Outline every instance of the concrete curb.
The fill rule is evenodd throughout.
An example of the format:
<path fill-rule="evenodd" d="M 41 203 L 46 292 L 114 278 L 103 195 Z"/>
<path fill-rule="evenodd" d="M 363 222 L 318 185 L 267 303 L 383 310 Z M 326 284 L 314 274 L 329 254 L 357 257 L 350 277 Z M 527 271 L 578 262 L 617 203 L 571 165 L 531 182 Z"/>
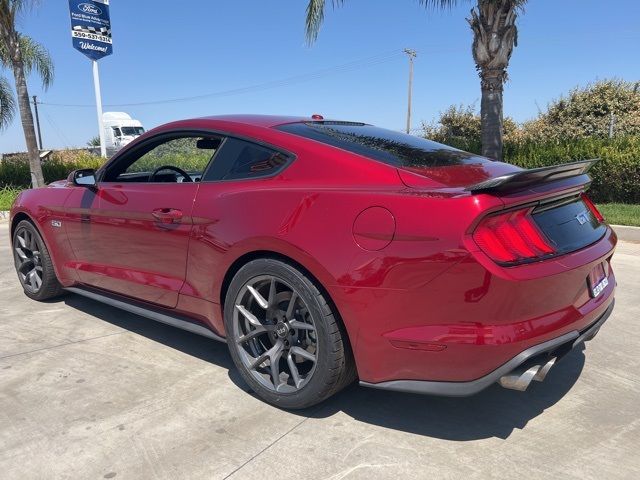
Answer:
<path fill-rule="evenodd" d="M 640 243 L 640 227 L 628 226 L 615 225 L 611 225 L 617 235 L 619 240 L 624 241 L 635 243 Z"/>

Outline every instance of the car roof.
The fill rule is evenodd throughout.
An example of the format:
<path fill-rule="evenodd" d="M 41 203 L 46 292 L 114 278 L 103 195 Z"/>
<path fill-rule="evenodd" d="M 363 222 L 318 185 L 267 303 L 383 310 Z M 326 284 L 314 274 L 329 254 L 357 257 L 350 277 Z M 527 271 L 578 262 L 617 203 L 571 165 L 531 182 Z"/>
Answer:
<path fill-rule="evenodd" d="M 239 114 L 211 116 L 196 119 L 199 120 L 208 120 L 230 122 L 254 126 L 269 128 L 284 124 L 305 122 L 324 121 L 328 121 L 326 120 L 311 117 L 295 116 L 273 115 Z"/>

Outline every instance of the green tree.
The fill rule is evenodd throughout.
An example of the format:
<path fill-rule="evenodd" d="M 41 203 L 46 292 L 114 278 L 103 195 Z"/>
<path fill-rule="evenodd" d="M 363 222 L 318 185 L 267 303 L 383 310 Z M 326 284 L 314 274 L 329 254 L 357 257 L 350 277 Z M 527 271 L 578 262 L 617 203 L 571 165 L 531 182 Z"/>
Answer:
<path fill-rule="evenodd" d="M 87 146 L 92 147 L 100 147 L 100 137 L 98 136 L 94 136 L 96 137 L 92 137 L 87 143 Z"/>
<path fill-rule="evenodd" d="M 472 53 L 481 81 L 481 129 L 482 155 L 501 160 L 503 144 L 503 87 L 507 77 L 507 69 L 513 49 L 517 44 L 517 30 L 516 23 L 517 15 L 521 12 L 526 0 L 478 0 L 472 9 L 468 21 L 473 33 Z M 324 11 L 327 0 L 308 0 L 306 20 L 306 32 L 309 43 L 313 43 L 317 38 L 319 30 L 324 18 Z M 445 9 L 460 3 L 464 0 L 418 0 L 420 4 L 428 8 Z M 334 7 L 342 5 L 345 0 L 331 0 Z"/>
<path fill-rule="evenodd" d="M 52 83 L 54 72 L 54 66 L 48 51 L 41 45 L 29 37 L 17 31 L 17 21 L 20 16 L 39 3 L 38 0 L 0 0 L 0 63 L 13 72 L 17 93 L 17 101 L 29 157 L 29 162 L 33 187 L 44 186 L 44 179 L 37 146 L 33 117 L 29 100 L 29 94 L 27 84 L 27 76 L 34 71 L 41 77 L 43 88 L 47 88 Z"/>

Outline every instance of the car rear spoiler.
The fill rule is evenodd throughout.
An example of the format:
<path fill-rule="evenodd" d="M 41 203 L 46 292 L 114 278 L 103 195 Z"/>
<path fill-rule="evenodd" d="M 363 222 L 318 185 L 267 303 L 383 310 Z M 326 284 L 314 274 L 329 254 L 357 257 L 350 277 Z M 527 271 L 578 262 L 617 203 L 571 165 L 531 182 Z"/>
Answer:
<path fill-rule="evenodd" d="M 504 175 L 494 178 L 466 187 L 467 190 L 473 193 L 492 192 L 499 192 L 503 193 L 516 191 L 532 186 L 551 182 L 560 179 L 579 176 L 587 173 L 599 159 L 590 159 L 552 166 L 523 170 Z"/>

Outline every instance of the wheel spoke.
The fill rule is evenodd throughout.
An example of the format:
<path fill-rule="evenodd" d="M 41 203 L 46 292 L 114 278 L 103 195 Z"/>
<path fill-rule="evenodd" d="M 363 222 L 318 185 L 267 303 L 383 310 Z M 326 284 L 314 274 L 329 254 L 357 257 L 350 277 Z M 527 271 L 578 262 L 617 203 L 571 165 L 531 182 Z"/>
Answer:
<path fill-rule="evenodd" d="M 262 323 L 258 320 L 256 316 L 249 311 L 242 305 L 237 304 L 236 309 L 253 325 L 257 327 L 263 327 Z"/>
<path fill-rule="evenodd" d="M 289 321 L 293 319 L 293 313 L 298 297 L 298 296 L 297 292 L 293 291 L 290 299 L 289 302 L 286 313 L 286 317 Z"/>
<path fill-rule="evenodd" d="M 23 234 L 21 234 L 16 237 L 22 248 L 27 248 L 26 242 L 22 235 Z"/>
<path fill-rule="evenodd" d="M 283 352 L 283 349 L 280 347 L 275 353 L 270 356 L 270 370 L 273 384 L 277 392 L 281 383 L 280 378 L 280 373 L 279 362 Z"/>
<path fill-rule="evenodd" d="M 38 287 L 38 278 L 36 274 L 35 269 L 32 270 L 27 273 L 27 280 L 33 289 L 37 289 Z"/>
<path fill-rule="evenodd" d="M 257 357 L 253 358 L 253 360 L 249 366 L 250 369 L 255 369 L 263 363 L 268 359 L 271 360 L 272 356 L 280 349 L 281 351 L 282 346 L 281 342 L 277 342 L 274 346 L 269 349 L 261 354 Z"/>
<path fill-rule="evenodd" d="M 316 359 L 315 355 L 300 347 L 295 346 L 290 349 L 291 354 L 296 355 L 297 355 L 315 363 Z"/>
<path fill-rule="evenodd" d="M 21 260 L 25 261 L 28 258 L 26 254 L 24 253 L 23 248 L 19 247 L 17 247 L 16 246 L 15 251 Z"/>
<path fill-rule="evenodd" d="M 268 301 L 264 299 L 264 297 L 252 286 L 248 285 L 247 288 L 252 295 L 260 306 L 264 309 L 267 309 L 269 305 Z"/>
<path fill-rule="evenodd" d="M 30 231 L 29 233 L 29 241 L 28 246 L 29 244 L 29 249 L 33 251 L 37 249 L 37 245 L 35 237 Z"/>
<path fill-rule="evenodd" d="M 303 322 L 297 320 L 293 320 L 289 322 L 288 321 L 289 326 L 294 329 L 298 330 L 302 330 L 315 331 L 315 327 L 313 325 Z"/>
<path fill-rule="evenodd" d="M 273 307 L 275 303 L 276 289 L 276 282 L 275 278 L 272 277 L 270 283 L 269 293 L 268 304 L 271 307 Z"/>
<path fill-rule="evenodd" d="M 292 355 L 291 350 L 287 356 L 287 363 L 289 367 L 294 384 L 296 388 L 299 388 L 303 380 L 300 378 L 299 372 L 296 365 Z"/>
<path fill-rule="evenodd" d="M 33 265 L 31 261 L 27 260 L 26 260 L 19 266 L 18 271 L 23 275 L 28 275 L 33 268 Z"/>
<path fill-rule="evenodd" d="M 253 358 L 251 362 L 248 366 L 249 369 L 254 370 L 263 363 L 269 358 L 268 351 L 263 353 L 257 357 Z"/>
<path fill-rule="evenodd" d="M 244 335 L 237 339 L 236 343 L 238 344 L 242 344 L 258 336 L 267 332 L 267 330 L 263 327 L 257 327 L 253 330 L 252 330 Z"/>

